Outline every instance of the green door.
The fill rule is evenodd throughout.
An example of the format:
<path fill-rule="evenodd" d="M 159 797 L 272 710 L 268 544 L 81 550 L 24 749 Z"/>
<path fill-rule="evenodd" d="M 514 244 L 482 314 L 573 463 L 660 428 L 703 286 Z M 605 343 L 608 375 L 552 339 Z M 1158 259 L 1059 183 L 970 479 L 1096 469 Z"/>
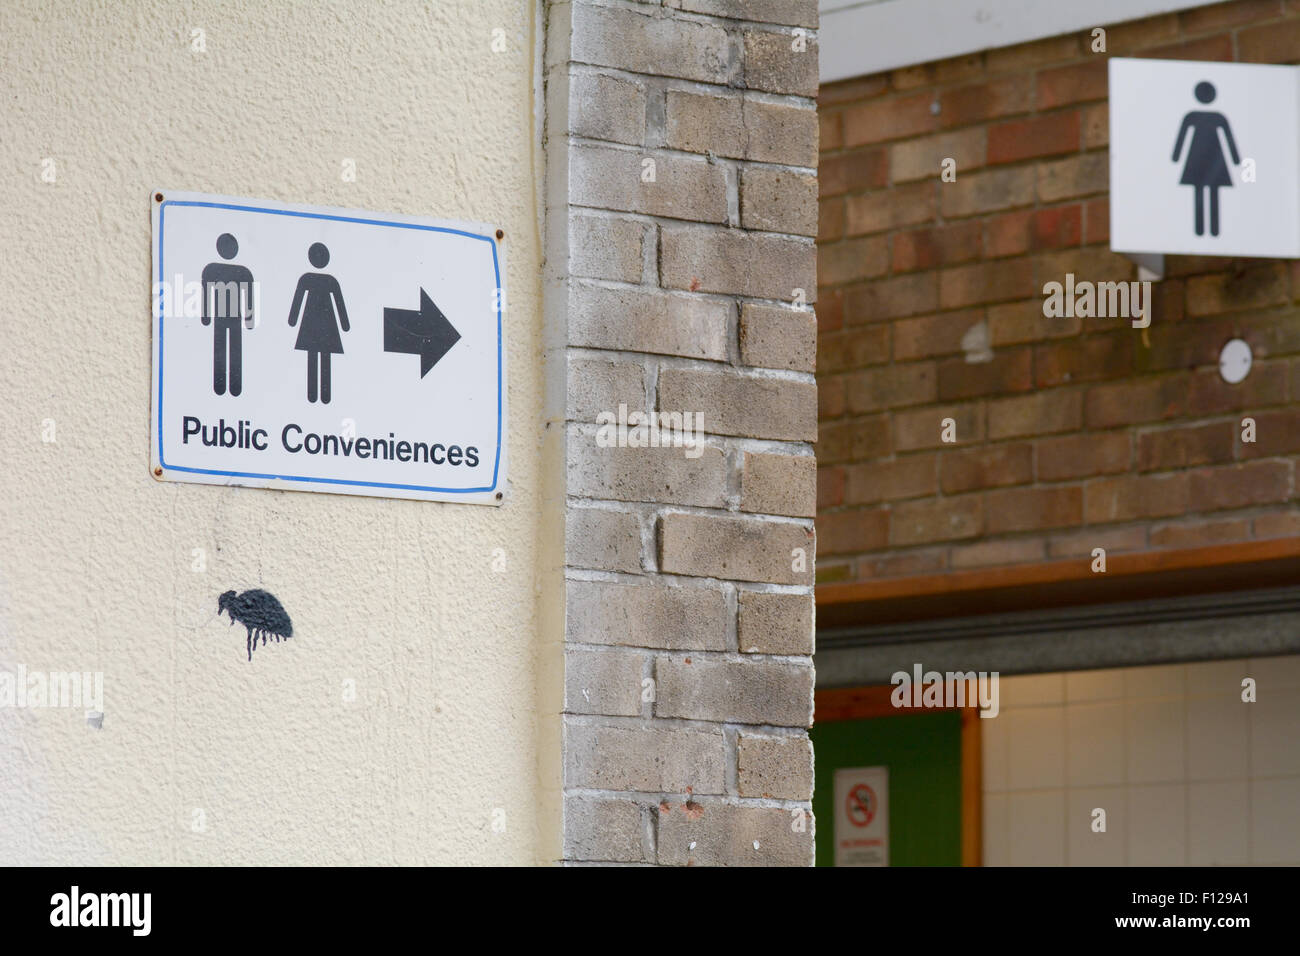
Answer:
<path fill-rule="evenodd" d="M 889 865 L 893 866 L 959 866 L 962 862 L 961 821 L 962 780 L 961 775 L 961 712 L 949 710 L 816 724 L 810 732 L 815 754 L 815 790 L 813 804 L 816 821 L 816 865 L 833 866 L 835 854 L 834 774 L 838 768 L 884 766 L 888 768 Z"/>

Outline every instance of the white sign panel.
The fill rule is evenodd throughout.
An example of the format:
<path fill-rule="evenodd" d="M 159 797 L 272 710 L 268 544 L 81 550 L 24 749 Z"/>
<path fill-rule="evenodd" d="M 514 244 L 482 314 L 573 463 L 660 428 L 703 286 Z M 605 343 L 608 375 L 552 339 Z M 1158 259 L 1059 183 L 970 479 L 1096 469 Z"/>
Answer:
<path fill-rule="evenodd" d="M 884 766 L 836 769 L 834 776 L 835 815 L 833 835 L 835 843 L 835 866 L 889 866 L 888 781 L 888 768 Z"/>
<path fill-rule="evenodd" d="M 1110 247 L 1118 252 L 1274 257 L 1300 257 L 1300 72 L 1295 67 L 1208 62 L 1115 58 L 1109 61 L 1110 165 Z"/>
<path fill-rule="evenodd" d="M 490 504 L 500 501 L 505 478 L 504 260 L 500 234 L 489 226 L 163 190 L 153 196 L 153 313 L 152 469 L 159 479 Z"/>

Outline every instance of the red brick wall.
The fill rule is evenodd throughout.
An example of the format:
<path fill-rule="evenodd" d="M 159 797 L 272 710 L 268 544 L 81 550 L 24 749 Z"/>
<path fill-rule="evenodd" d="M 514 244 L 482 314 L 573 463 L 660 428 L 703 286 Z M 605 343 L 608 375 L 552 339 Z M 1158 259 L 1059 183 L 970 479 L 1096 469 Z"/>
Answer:
<path fill-rule="evenodd" d="M 1300 511 L 1295 506 L 1295 467 L 1300 448 L 1300 267 L 1290 261 L 1170 257 L 1166 279 L 1155 284 L 1151 328 L 1135 331 L 1125 319 L 1044 318 L 1042 286 L 1069 273 L 1091 281 L 1134 280 L 1137 270 L 1108 244 L 1107 55 L 1284 63 L 1300 61 L 1300 0 L 1240 0 L 1108 27 L 1106 54 L 1091 53 L 1088 31 L 838 83 L 820 93 L 819 380 L 820 394 L 818 580 L 856 580 L 1089 556 L 1095 546 L 1116 553 L 1300 535 Z M 1251 343 L 1256 365 L 1241 385 L 1224 384 L 1217 371 L 1219 350 L 1234 335 Z M 962 336 L 983 322 L 993 361 L 969 363 Z M 940 421 L 950 416 L 957 424 L 957 444 L 940 442 Z M 1257 421 L 1258 443 L 1241 443 L 1241 418 Z M 956 182 L 940 182 L 943 158 L 957 159 Z"/>

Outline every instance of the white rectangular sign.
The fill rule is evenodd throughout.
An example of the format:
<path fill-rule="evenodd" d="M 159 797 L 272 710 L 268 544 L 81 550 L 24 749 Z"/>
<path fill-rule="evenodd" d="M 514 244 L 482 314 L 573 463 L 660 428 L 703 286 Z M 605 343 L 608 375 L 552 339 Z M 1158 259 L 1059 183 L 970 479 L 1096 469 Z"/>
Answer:
<path fill-rule="evenodd" d="M 834 866 L 889 866 L 888 768 L 884 766 L 836 769 L 834 776 L 835 815 L 833 833 L 835 844 Z"/>
<path fill-rule="evenodd" d="M 490 504 L 500 501 L 505 480 L 504 255 L 499 231 L 477 224 L 161 190 L 153 196 L 153 307 L 152 472 L 159 479 Z"/>
<path fill-rule="evenodd" d="M 1119 58 L 1109 60 L 1110 170 L 1110 247 L 1117 252 L 1300 258 L 1300 70 L 1288 66 Z"/>

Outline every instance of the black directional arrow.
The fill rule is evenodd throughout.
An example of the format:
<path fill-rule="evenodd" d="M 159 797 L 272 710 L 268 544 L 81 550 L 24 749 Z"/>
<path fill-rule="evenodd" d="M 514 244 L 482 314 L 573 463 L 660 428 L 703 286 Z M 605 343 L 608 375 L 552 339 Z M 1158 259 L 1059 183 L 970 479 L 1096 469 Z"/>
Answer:
<path fill-rule="evenodd" d="M 418 311 L 393 308 L 384 308 L 384 351 L 398 353 L 418 354 L 421 359 L 421 379 L 460 340 L 461 336 L 439 309 L 425 291 L 420 288 L 420 307 Z"/>

